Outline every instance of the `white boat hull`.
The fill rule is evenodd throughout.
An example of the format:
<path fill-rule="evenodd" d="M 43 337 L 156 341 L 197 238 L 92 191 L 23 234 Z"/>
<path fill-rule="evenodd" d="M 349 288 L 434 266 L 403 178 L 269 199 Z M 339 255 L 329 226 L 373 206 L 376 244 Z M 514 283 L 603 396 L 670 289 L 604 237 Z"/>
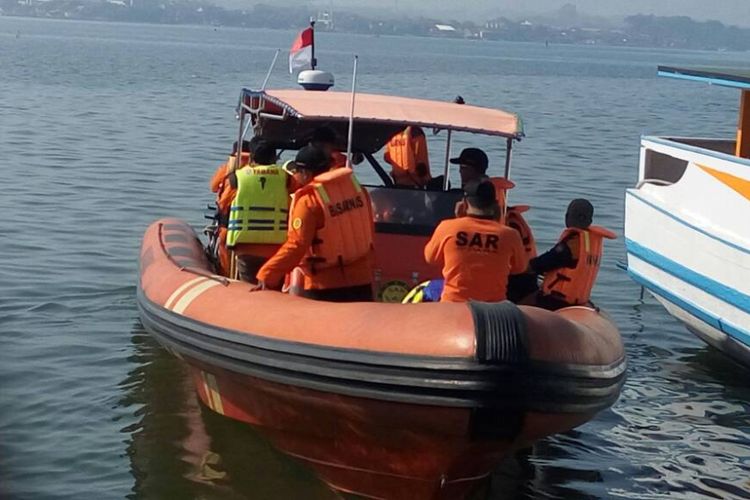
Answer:
<path fill-rule="evenodd" d="M 721 153 L 661 139 L 643 138 L 640 174 L 641 180 L 652 178 L 654 171 L 663 174 L 672 168 L 673 178 L 667 182 L 640 182 L 638 188 L 628 190 L 626 197 L 626 219 L 625 230 L 629 275 L 659 300 L 670 313 L 706 342 L 750 367 L 750 190 L 743 192 L 745 184 L 750 188 L 750 162 Z"/>

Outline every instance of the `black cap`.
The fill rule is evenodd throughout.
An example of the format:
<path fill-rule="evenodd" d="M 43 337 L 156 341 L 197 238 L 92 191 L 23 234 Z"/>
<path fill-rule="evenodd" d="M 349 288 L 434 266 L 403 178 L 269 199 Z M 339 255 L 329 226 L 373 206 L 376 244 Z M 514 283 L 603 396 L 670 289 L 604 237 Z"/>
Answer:
<path fill-rule="evenodd" d="M 462 164 L 471 166 L 483 172 L 487 171 L 488 165 L 488 158 L 485 152 L 477 148 L 465 148 L 458 157 L 450 160 L 450 164 Z"/>
<path fill-rule="evenodd" d="M 315 174 L 323 172 L 329 168 L 330 159 L 326 153 L 319 148 L 311 145 L 307 145 L 300 149 L 297 154 L 294 162 L 297 169 L 306 170 L 310 171 Z"/>
<path fill-rule="evenodd" d="M 480 209 L 485 209 L 491 207 L 496 201 L 496 194 L 494 186 L 490 181 L 478 181 L 474 180 L 467 183 L 464 187 L 464 193 L 469 204 L 473 207 Z"/>

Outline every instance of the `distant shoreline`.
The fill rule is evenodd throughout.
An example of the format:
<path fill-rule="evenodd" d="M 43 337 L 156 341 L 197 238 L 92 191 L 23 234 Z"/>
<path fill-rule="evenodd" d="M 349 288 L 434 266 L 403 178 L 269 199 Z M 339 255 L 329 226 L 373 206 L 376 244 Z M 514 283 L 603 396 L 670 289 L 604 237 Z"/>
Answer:
<path fill-rule="evenodd" d="M 461 35 L 452 32 L 448 35 L 432 31 L 381 31 L 349 29 L 318 30 L 324 33 L 353 34 L 366 36 L 435 38 L 450 40 L 491 41 L 513 43 L 543 44 L 550 46 L 587 46 L 637 49 L 682 50 L 692 50 L 706 52 L 721 52 L 744 53 L 750 51 L 750 29 L 728 27 L 736 38 L 738 30 L 747 40 L 747 47 L 736 48 L 713 45 L 698 46 L 694 44 L 648 44 L 648 39 L 632 40 L 620 30 L 588 29 L 571 28 L 566 30 L 540 25 L 540 33 L 520 39 L 512 34 L 499 30 L 463 31 Z M 263 25 L 224 24 L 214 21 L 208 22 L 196 19 L 181 21 L 170 19 L 124 18 L 116 19 L 104 16 L 62 15 L 58 12 L 36 15 L 26 12 L 7 12 L 2 8 L 3 2 L 0 0 L 0 17 L 30 20 L 55 21 L 70 21 L 132 25 L 169 26 L 179 26 L 224 29 L 257 29 L 273 31 L 294 31 L 300 29 L 300 25 L 295 26 Z M 578 31 L 596 35 L 601 38 L 559 38 Z M 559 36 L 541 36 L 552 29 L 560 31 Z M 216 8 L 217 12 L 230 14 L 234 12 Z M 41 5 L 46 6 L 62 0 L 51 0 Z M 110 4 L 122 0 L 109 0 L 104 4 Z M 653 18 L 655 16 L 633 16 Z"/>

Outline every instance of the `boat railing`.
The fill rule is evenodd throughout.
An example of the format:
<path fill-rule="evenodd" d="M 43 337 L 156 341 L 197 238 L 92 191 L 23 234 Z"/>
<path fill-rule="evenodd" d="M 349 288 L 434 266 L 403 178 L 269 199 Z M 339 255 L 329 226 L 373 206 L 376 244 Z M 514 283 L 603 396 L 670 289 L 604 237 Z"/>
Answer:
<path fill-rule="evenodd" d="M 697 138 L 674 137 L 670 137 L 669 140 L 679 143 L 698 148 L 730 155 L 734 155 L 736 146 L 736 140 L 732 139 Z"/>
<path fill-rule="evenodd" d="M 688 163 L 693 162 L 715 163 L 719 160 L 750 165 L 750 161 L 734 156 L 735 140 L 731 139 L 668 137 L 643 137 L 641 141 L 641 161 L 638 187 L 648 184 L 666 186 L 679 182 L 687 169 Z"/>

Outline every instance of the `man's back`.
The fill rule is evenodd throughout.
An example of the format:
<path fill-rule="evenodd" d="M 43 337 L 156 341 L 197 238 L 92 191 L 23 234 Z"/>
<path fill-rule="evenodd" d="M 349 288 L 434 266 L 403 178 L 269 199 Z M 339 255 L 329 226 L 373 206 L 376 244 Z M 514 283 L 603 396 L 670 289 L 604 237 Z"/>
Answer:
<path fill-rule="evenodd" d="M 516 231 L 493 219 L 468 216 L 444 221 L 436 229 L 432 238 L 425 248 L 425 257 L 428 263 L 442 264 L 445 286 L 441 300 L 455 302 L 474 300 L 494 302 L 504 300 L 506 296 L 508 276 L 525 271 L 527 264 L 527 260 L 521 239 Z"/>

